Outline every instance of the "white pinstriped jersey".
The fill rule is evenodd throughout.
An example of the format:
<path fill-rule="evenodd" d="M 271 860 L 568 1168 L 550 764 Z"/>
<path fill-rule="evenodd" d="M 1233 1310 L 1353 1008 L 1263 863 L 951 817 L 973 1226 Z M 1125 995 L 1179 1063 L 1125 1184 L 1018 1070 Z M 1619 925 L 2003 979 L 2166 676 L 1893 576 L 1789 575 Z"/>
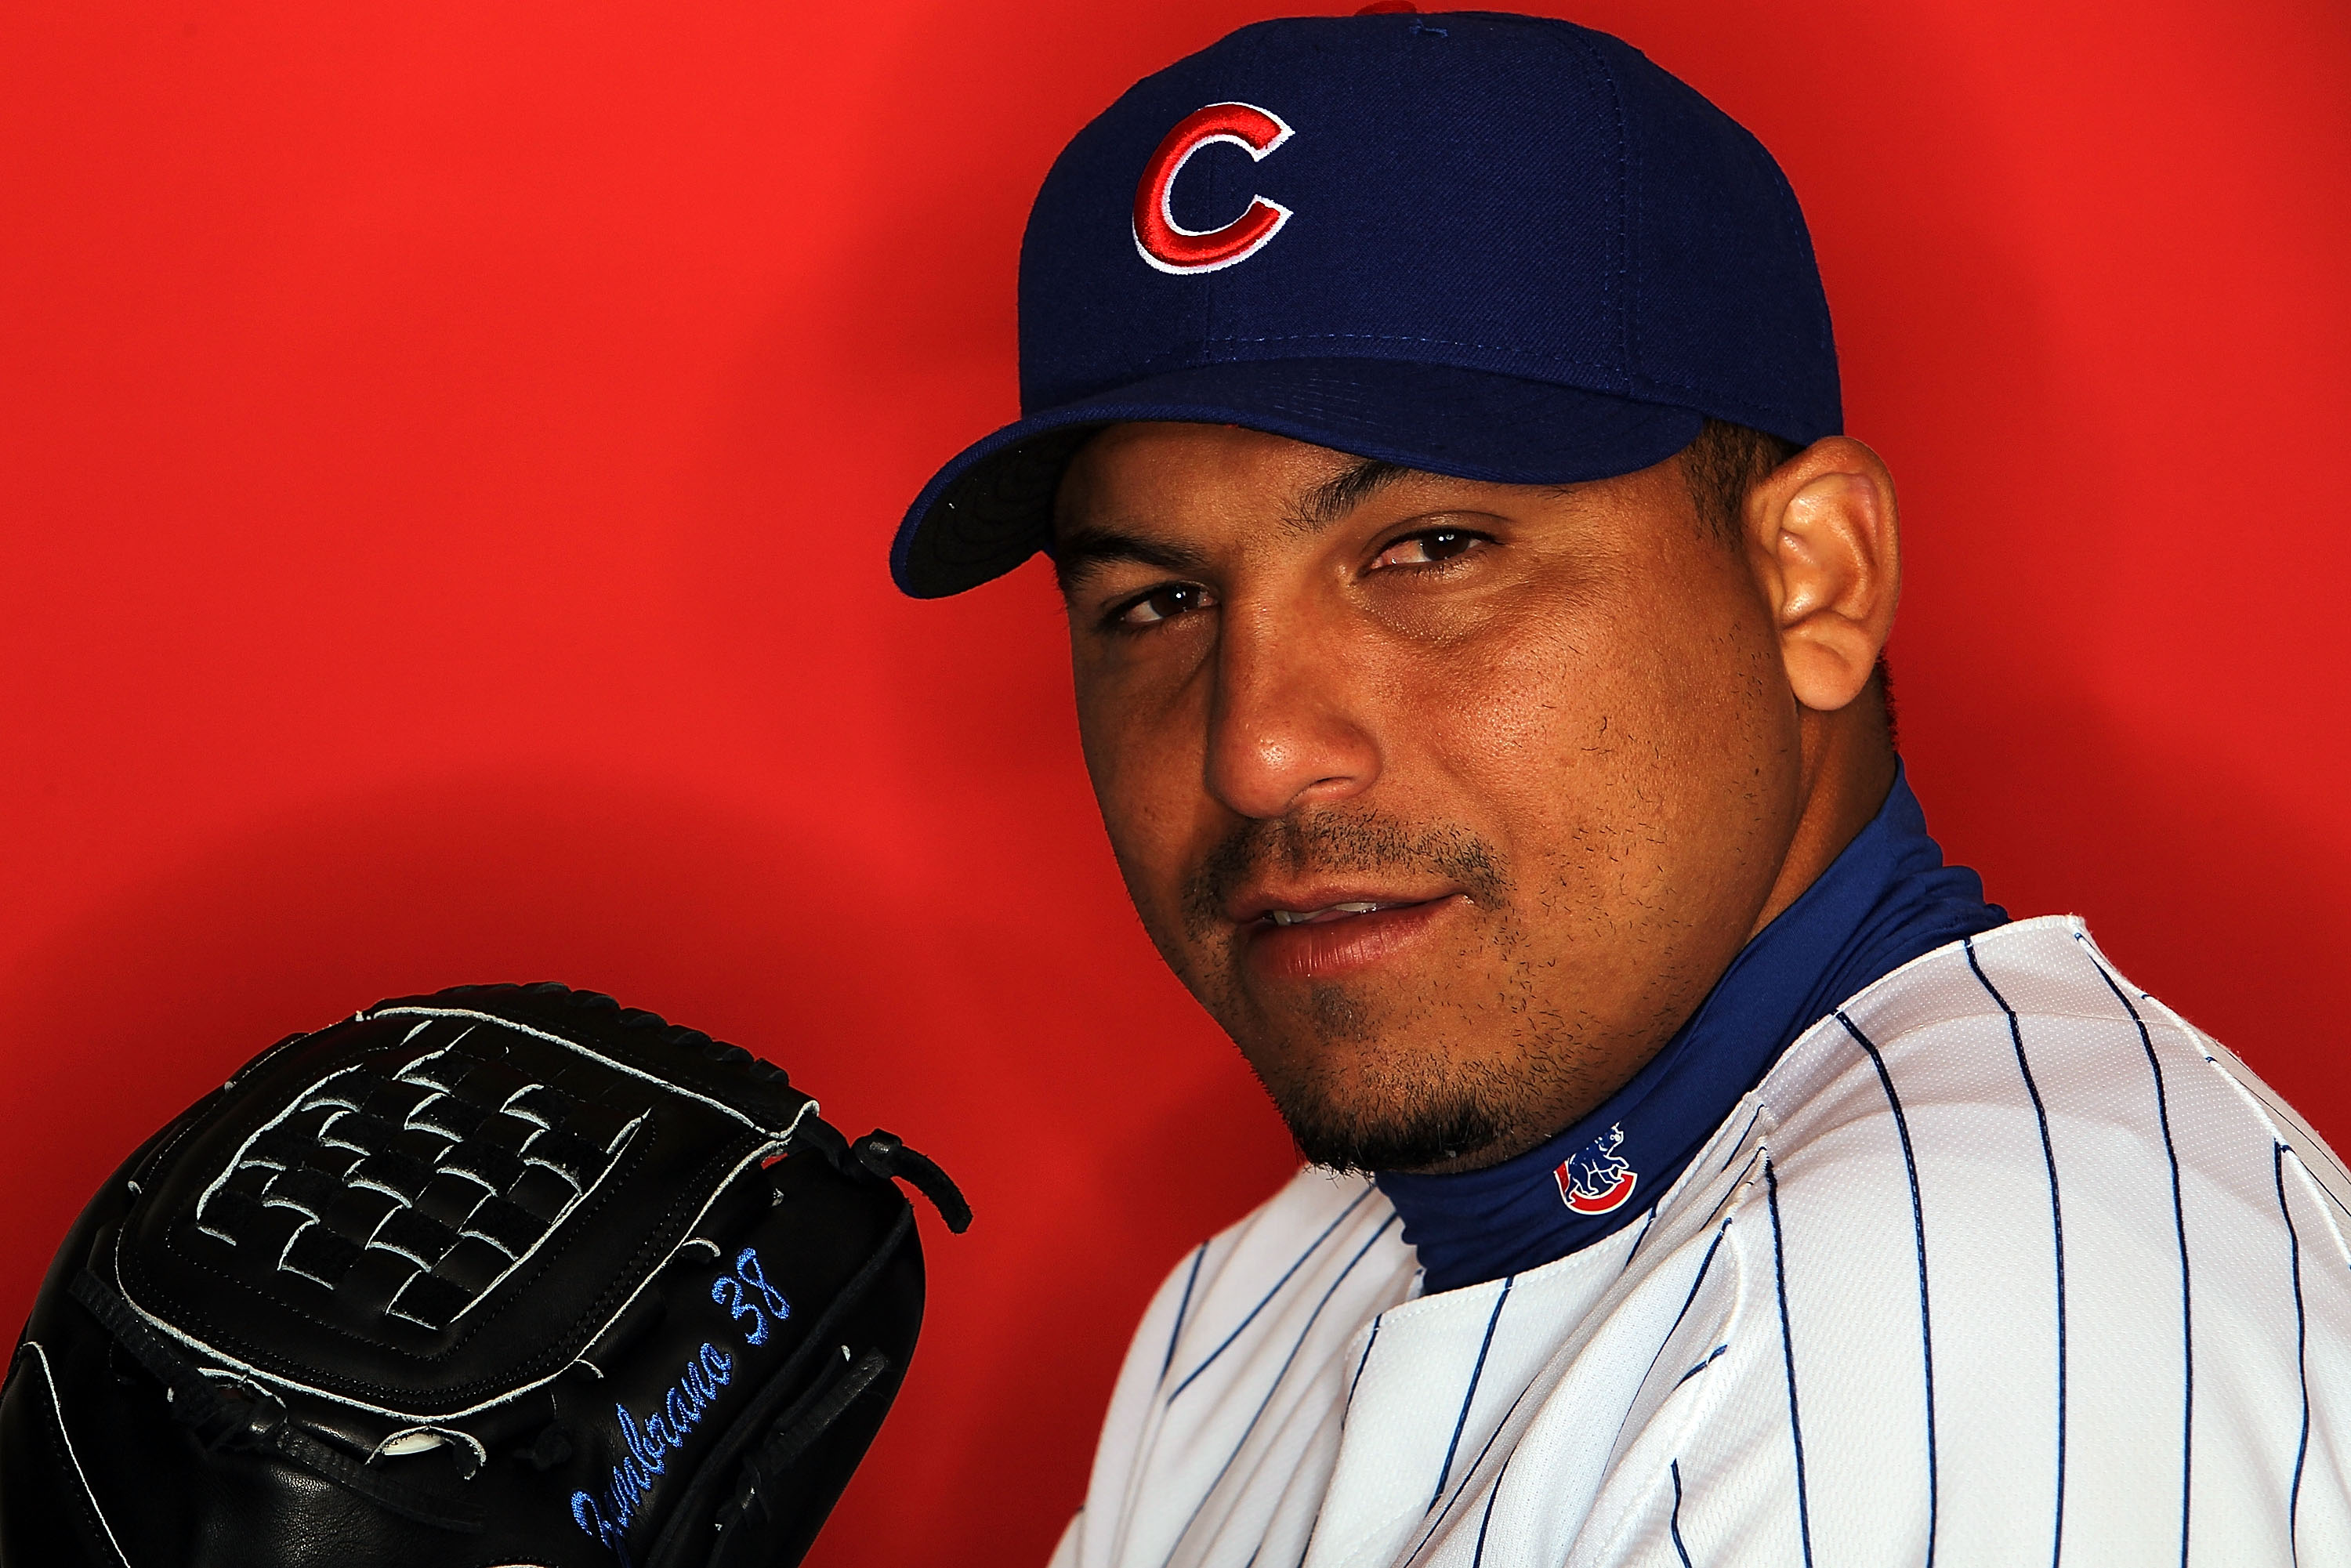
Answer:
<path fill-rule="evenodd" d="M 2344 1448 L 2351 1439 L 2351 1180 L 2328 1148 L 2233 1056 L 2115 973 L 2074 917 L 2014 924 L 1935 951 L 1885 977 L 1802 1035 L 1747 1097 L 1646 1222 L 1540 1268 L 1489 1283 L 1424 1296 L 1393 1207 L 1369 1182 L 1311 1169 L 1179 1266 L 1149 1307 L 1118 1381 L 1083 1508 L 1061 1541 L 1054 1568 L 1523 1568 L 1607 1564 L 2351 1563 Z"/>

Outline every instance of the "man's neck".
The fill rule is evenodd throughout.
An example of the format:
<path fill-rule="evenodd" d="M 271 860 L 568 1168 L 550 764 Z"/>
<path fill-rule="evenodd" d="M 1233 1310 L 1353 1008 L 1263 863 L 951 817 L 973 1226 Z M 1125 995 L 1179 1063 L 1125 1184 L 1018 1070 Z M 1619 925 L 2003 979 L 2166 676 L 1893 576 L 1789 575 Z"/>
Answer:
<path fill-rule="evenodd" d="M 1832 714 L 1802 709 L 1799 719 L 1802 754 L 1802 804 L 1798 822 L 1779 874 L 1749 934 L 1750 940 L 1806 891 L 1878 813 L 1893 786 L 1898 766 L 1880 674 L 1855 702 Z"/>

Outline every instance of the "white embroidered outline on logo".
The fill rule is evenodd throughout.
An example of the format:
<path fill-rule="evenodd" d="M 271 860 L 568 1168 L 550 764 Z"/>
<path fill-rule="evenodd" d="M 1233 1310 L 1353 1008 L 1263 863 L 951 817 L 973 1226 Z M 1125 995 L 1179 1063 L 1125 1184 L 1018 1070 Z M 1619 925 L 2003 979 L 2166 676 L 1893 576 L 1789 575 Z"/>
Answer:
<path fill-rule="evenodd" d="M 1196 231 L 1185 228 L 1174 218 L 1172 200 L 1176 181 L 1196 153 L 1219 142 L 1240 148 L 1259 162 L 1290 140 L 1294 130 L 1279 115 L 1258 105 L 1230 99 L 1207 105 L 1182 119 L 1154 152 L 1139 183 L 1130 230 L 1137 253 L 1153 268 L 1170 275 L 1190 276 L 1222 270 L 1255 256 L 1280 232 L 1293 214 L 1290 208 L 1258 193 L 1240 215 L 1219 228 Z M 1198 246 L 1203 259 L 1189 261 L 1155 252 L 1144 230 L 1163 225 L 1168 235 L 1189 241 L 1210 240 L 1248 229 L 1234 246 Z M 1271 135 L 1255 142 L 1243 131 L 1264 128 L 1235 125 L 1238 117 L 1233 111 L 1261 117 L 1274 130 Z"/>

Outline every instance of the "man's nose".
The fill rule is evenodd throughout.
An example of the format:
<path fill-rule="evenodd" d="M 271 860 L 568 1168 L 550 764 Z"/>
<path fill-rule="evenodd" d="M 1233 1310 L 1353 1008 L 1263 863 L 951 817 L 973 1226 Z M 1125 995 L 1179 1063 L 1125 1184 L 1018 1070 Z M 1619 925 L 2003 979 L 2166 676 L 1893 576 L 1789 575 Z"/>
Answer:
<path fill-rule="evenodd" d="M 1368 789 L 1380 773 L 1380 756 L 1364 699 L 1364 670 L 1332 628 L 1315 626 L 1311 612 L 1290 606 L 1227 606 L 1220 628 L 1207 758 L 1207 788 L 1217 800 L 1245 818 L 1277 819 L 1305 807 L 1343 800 Z"/>

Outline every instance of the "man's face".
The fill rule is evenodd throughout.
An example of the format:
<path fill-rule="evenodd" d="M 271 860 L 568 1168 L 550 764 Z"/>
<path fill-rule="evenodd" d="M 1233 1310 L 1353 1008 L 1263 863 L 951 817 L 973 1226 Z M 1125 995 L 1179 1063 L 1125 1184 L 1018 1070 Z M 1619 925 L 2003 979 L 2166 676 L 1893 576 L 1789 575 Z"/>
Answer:
<path fill-rule="evenodd" d="M 1085 758 L 1122 872 L 1146 929 L 1175 972 L 1238 1043 L 1311 1160 L 1384 1170 L 1488 1164 L 1533 1145 L 1597 1104 L 1680 1025 L 1750 934 L 1787 853 L 1798 816 L 1798 720 L 1771 617 L 1744 549 L 1699 516 L 1677 461 L 1623 477 L 1557 489 L 1479 483 L 1381 466 L 1322 448 L 1230 427 L 1141 423 L 1112 428 L 1084 448 L 1061 488 L 1056 523 Z"/>

